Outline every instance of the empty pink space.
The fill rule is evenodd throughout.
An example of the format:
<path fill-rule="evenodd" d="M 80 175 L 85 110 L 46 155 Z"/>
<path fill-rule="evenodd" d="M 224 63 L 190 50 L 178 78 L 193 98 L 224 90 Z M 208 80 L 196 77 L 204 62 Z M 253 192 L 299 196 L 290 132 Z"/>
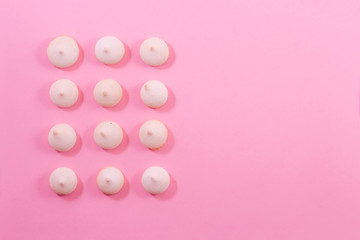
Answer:
<path fill-rule="evenodd" d="M 0 0 L 0 50 L 1 106 L 0 129 L 0 240 L 96 239 L 167 240 L 187 239 L 210 240 L 226 239 L 269 240 L 360 240 L 360 131 L 359 110 L 360 2 L 356 0 L 279 0 L 177 1 L 155 0 L 52 1 Z M 57 69 L 47 60 L 46 49 L 51 39 L 60 35 L 70 35 L 76 39 L 81 49 L 80 60 L 69 69 Z M 171 47 L 170 59 L 165 65 L 157 68 L 148 66 L 141 61 L 138 50 L 142 41 L 152 36 L 162 37 Z M 159 119 L 169 128 L 169 140 L 159 151 L 149 151 L 139 142 L 138 131 L 142 123 L 151 119 Z M 113 66 L 106 66 L 96 59 L 94 49 L 97 39 L 107 35 L 114 35 L 124 42 L 126 50 L 125 60 Z M 59 109 L 49 99 L 49 88 L 54 81 L 65 77 L 75 82 L 81 91 L 79 103 L 69 109 Z M 108 109 L 98 106 L 93 97 L 93 89 L 98 80 L 111 77 L 122 85 L 125 97 L 118 106 Z M 116 121 L 124 130 L 124 143 L 115 150 L 103 150 L 93 141 L 93 131 L 97 124 L 105 120 Z M 80 140 L 73 150 L 59 154 L 48 145 L 47 136 L 49 129 L 57 123 L 67 123 L 75 129 Z M 161 166 L 171 174 L 171 186 L 163 195 L 151 196 L 141 187 L 141 174 L 149 166 Z M 49 174 L 61 165 L 73 169 L 78 176 L 79 186 L 73 194 L 60 198 L 49 187 Z M 152 79 L 162 81 L 169 88 L 169 101 L 163 108 L 156 110 L 145 107 L 140 98 L 141 85 Z M 105 196 L 96 186 L 96 174 L 105 166 L 117 166 L 125 176 L 125 186 L 117 195 Z"/>

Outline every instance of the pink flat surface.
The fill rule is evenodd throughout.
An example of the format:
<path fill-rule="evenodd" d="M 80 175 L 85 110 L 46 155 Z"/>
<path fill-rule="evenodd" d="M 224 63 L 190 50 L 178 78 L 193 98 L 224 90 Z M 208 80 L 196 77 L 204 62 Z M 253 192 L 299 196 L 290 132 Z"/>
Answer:
<path fill-rule="evenodd" d="M 360 239 L 360 130 L 359 111 L 360 39 L 360 0 L 253 0 L 202 1 L 186 0 L 177 1 L 155 0 L 52 1 L 0 0 L 0 27 L 3 33 L 0 42 L 1 111 L 0 202 L 0 240 L 94 239 L 171 240 L 197 239 L 212 240 L 224 239 L 271 240 L 353 240 Z M 53 67 L 46 58 L 46 46 L 52 38 L 64 34 L 72 35 L 82 48 L 82 57 L 76 66 L 62 70 Z M 163 67 L 153 68 L 141 63 L 138 51 L 141 41 L 150 36 L 160 36 L 171 45 L 171 60 Z M 63 110 L 54 106 L 47 95 L 51 83 L 60 78 L 68 78 L 76 82 L 82 92 L 81 102 L 71 109 Z M 169 142 L 160 151 L 149 151 L 140 144 L 137 135 L 140 124 L 148 119 L 160 119 L 170 128 Z M 103 35 L 116 35 L 127 45 L 126 60 L 115 66 L 106 66 L 97 61 L 94 55 L 94 44 Z M 93 128 L 102 120 L 113 120 L 123 127 L 126 134 L 126 143 L 114 151 L 105 151 L 96 146 L 92 138 Z M 105 109 L 96 104 L 92 96 L 93 86 L 102 78 L 113 78 L 120 82 L 126 94 L 120 105 L 111 109 Z M 146 193 L 140 183 L 142 171 L 152 165 L 162 166 L 171 173 L 173 181 L 168 193 L 154 197 Z M 63 154 L 54 151 L 47 142 L 47 132 L 55 123 L 68 123 L 75 128 L 81 140 L 72 151 Z M 56 196 L 48 186 L 48 175 L 58 166 L 70 166 L 77 174 L 81 184 L 74 194 L 64 197 Z M 171 91 L 169 103 L 160 110 L 149 109 L 141 102 L 139 94 L 141 85 L 152 78 L 163 81 Z M 120 194 L 108 198 L 98 190 L 95 181 L 97 172 L 104 166 L 118 166 L 127 178 L 125 187 Z"/>

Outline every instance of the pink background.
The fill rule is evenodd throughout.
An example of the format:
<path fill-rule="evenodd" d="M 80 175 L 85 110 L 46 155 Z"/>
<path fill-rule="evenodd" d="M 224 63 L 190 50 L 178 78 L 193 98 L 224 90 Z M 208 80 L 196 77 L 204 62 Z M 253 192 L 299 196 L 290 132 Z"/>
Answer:
<path fill-rule="evenodd" d="M 146 0 L 56 1 L 0 0 L 0 28 L 3 34 L 0 41 L 1 113 L 0 200 L 0 240 L 99 239 L 167 240 L 188 239 L 235 239 L 264 240 L 360 239 L 360 129 L 359 112 L 360 0 L 225 0 L 193 1 Z M 73 36 L 82 47 L 82 56 L 76 66 L 63 70 L 54 68 L 46 58 L 46 46 L 52 38 L 63 33 Z M 151 35 L 164 38 L 172 48 L 170 60 L 164 67 L 154 68 L 142 64 L 138 52 L 140 42 Z M 52 104 L 48 96 L 49 85 L 58 78 L 68 78 L 77 83 L 83 94 L 80 103 L 68 110 L 59 109 Z M 163 121 L 170 129 L 170 139 L 163 149 L 153 152 L 143 147 L 136 136 L 141 122 L 154 118 Z M 116 35 L 126 44 L 128 53 L 122 63 L 111 67 L 101 64 L 94 56 L 95 41 L 105 35 Z M 96 146 L 92 138 L 94 126 L 104 120 L 114 120 L 122 126 L 127 136 L 124 144 L 116 150 L 105 151 Z M 113 78 L 120 82 L 126 91 L 125 98 L 120 105 L 112 109 L 105 109 L 97 105 L 92 96 L 94 84 L 104 78 Z M 53 124 L 66 122 L 76 128 L 81 140 L 72 151 L 62 154 L 54 151 L 47 143 L 47 132 Z M 152 165 L 164 166 L 171 174 L 173 181 L 168 193 L 153 197 L 141 188 L 140 180 L 143 170 Z M 59 165 L 73 168 L 82 182 L 74 194 L 59 198 L 48 186 L 48 174 Z M 163 109 L 153 110 L 144 106 L 139 97 L 140 86 L 149 79 L 162 80 L 171 90 L 169 102 Z M 104 166 L 117 166 L 124 172 L 127 182 L 121 193 L 111 197 L 103 195 L 97 188 L 95 181 L 97 172 Z"/>

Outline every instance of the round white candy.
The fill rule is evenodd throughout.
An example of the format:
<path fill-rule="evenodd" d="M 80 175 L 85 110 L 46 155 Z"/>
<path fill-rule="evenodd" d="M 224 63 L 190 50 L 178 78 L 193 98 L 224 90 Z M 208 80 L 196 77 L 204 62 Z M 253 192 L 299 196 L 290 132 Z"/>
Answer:
<path fill-rule="evenodd" d="M 158 108 L 162 106 L 166 103 L 168 96 L 168 92 L 167 88 L 162 82 L 155 80 L 150 80 L 143 85 L 140 92 L 141 98 L 145 105 L 152 108 Z"/>
<path fill-rule="evenodd" d="M 95 52 L 96 58 L 100 61 L 105 64 L 114 64 L 120 61 L 123 57 L 125 52 L 125 48 L 123 43 L 117 38 L 113 36 L 106 36 L 98 40 L 95 46 Z"/>
<path fill-rule="evenodd" d="M 122 97 L 122 88 L 120 84 L 116 81 L 112 79 L 105 79 L 100 81 L 96 84 L 96 85 L 94 89 L 94 97 L 97 103 L 104 107 L 110 107 L 114 106 L 119 103 Z"/>
<path fill-rule="evenodd" d="M 97 178 L 97 184 L 100 190 L 104 193 L 109 195 L 114 194 L 120 191 L 124 184 L 124 177 L 121 171 L 118 169 L 114 167 L 107 167 L 105 168 L 104 168 L 98 173 Z"/>
<path fill-rule="evenodd" d="M 79 93 L 78 94 L 78 89 L 75 83 L 67 79 L 61 79 L 56 81 L 51 85 L 49 93 L 51 99 L 54 104 L 60 107 L 69 107 L 76 103 Z"/>
<path fill-rule="evenodd" d="M 66 195 L 71 193 L 76 189 L 77 183 L 77 177 L 73 170 L 70 169 L 65 167 L 61 167 L 56 169 L 50 174 L 49 180 L 50 186 L 54 192 L 60 195 Z"/>
<path fill-rule="evenodd" d="M 165 41 L 160 38 L 156 37 L 152 37 L 143 41 L 143 42 L 140 47 L 140 56 L 143 61 L 147 64 L 151 66 L 157 66 L 161 65 L 166 62 L 169 56 L 169 48 Z"/>
<path fill-rule="evenodd" d="M 98 146 L 99 145 L 101 148 L 106 149 L 113 149 L 117 147 L 122 142 L 123 136 L 123 132 L 120 126 L 114 122 L 110 121 L 105 121 L 99 124 L 98 124 L 94 131 L 94 139 Z"/>
<path fill-rule="evenodd" d="M 164 169 L 160 167 L 155 166 L 147 169 L 145 171 L 142 176 L 142 184 L 145 190 L 152 194 L 158 194 L 164 192 L 168 187 L 170 183 L 170 177 L 167 171 Z"/>
<path fill-rule="evenodd" d="M 142 144 L 151 149 L 154 150 L 161 148 L 165 143 L 167 139 L 168 133 L 166 126 L 161 122 L 157 120 L 150 120 L 142 124 L 139 131 L 139 137 Z"/>
<path fill-rule="evenodd" d="M 66 124 L 57 124 L 51 128 L 48 135 L 48 139 L 49 143 L 55 150 L 60 151 L 67 151 L 71 149 L 75 145 L 77 138 L 77 136 L 75 130 L 70 126 Z"/>
<path fill-rule="evenodd" d="M 72 38 L 68 36 L 60 36 L 53 39 L 48 46 L 47 50 L 47 54 L 48 58 L 53 65 L 60 68 L 64 68 L 68 67 L 72 65 L 78 60 L 79 54 L 79 47 L 76 41 Z"/>

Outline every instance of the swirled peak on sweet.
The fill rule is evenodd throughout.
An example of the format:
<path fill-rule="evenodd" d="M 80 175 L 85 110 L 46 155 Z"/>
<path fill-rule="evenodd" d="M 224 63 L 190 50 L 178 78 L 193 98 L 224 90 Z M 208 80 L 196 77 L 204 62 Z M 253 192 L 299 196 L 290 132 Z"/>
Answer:
<path fill-rule="evenodd" d="M 163 168 L 157 166 L 153 166 L 145 170 L 142 176 L 142 184 L 145 190 L 152 194 L 159 194 L 165 191 L 166 191 L 169 186 L 170 182 L 170 177 L 167 171 Z"/>
<path fill-rule="evenodd" d="M 120 145 L 122 141 L 123 137 L 123 133 L 122 129 L 119 125 L 114 122 L 110 121 L 105 121 L 99 124 L 98 124 L 94 131 L 94 139 L 97 145 L 104 149 L 113 149 Z"/>
<path fill-rule="evenodd" d="M 76 132 L 75 131 L 70 125 L 66 124 L 57 124 L 50 129 L 48 136 L 48 140 L 50 145 L 56 150 L 61 152 L 68 151 L 75 145 L 77 138 Z"/>
<path fill-rule="evenodd" d="M 105 167 L 98 173 L 97 178 L 97 184 L 100 190 L 105 194 L 109 195 L 114 194 L 120 191 L 124 184 L 124 177 L 122 173 L 118 168 L 112 167 Z"/>
<path fill-rule="evenodd" d="M 77 43 L 72 37 L 68 36 L 61 36 L 54 38 L 50 43 L 47 48 L 47 55 L 50 62 L 55 66 L 59 68 L 64 68 L 69 67 L 75 63 L 78 60 L 80 51 Z"/>
<path fill-rule="evenodd" d="M 59 107 L 64 107 L 62 108 L 70 107 L 75 104 L 78 98 L 79 94 L 78 89 L 75 83 L 67 79 L 61 79 L 56 81 L 51 85 L 49 93 L 50 97 L 53 103 Z"/>
<path fill-rule="evenodd" d="M 112 107 L 119 103 L 122 97 L 122 88 L 120 84 L 116 81 L 112 79 L 104 79 L 100 81 L 99 81 L 94 88 L 94 92 L 93 92 L 95 100 L 98 104 L 104 107 Z"/>
<path fill-rule="evenodd" d="M 156 37 L 151 37 L 143 41 L 140 47 L 140 56 L 143 61 L 147 64 L 151 66 L 159 66 L 165 63 L 167 60 L 169 56 L 169 48 L 165 41 L 163 39 Z"/>
<path fill-rule="evenodd" d="M 69 168 L 63 167 L 59 167 L 52 172 L 49 178 L 50 187 L 51 187 L 54 192 L 60 195 L 66 195 L 71 193 L 76 189 L 77 185 L 77 177 L 73 170 Z"/>
<path fill-rule="evenodd" d="M 146 105 L 151 108 L 159 108 L 165 104 L 168 98 L 168 90 L 166 86 L 161 82 L 156 80 L 150 80 L 143 85 L 140 92 L 141 98 L 145 105 Z"/>
<path fill-rule="evenodd" d="M 161 122 L 157 120 L 149 120 L 142 124 L 139 131 L 139 138 L 142 144 L 147 147 L 153 150 L 155 150 L 161 148 L 165 143 L 167 139 L 168 133 L 167 127 Z"/>
<path fill-rule="evenodd" d="M 98 40 L 95 46 L 95 54 L 97 59 L 101 62 L 105 64 L 114 64 L 120 61 L 123 57 L 125 52 L 125 48 L 123 43 L 117 38 L 113 36 L 105 36 Z"/>

